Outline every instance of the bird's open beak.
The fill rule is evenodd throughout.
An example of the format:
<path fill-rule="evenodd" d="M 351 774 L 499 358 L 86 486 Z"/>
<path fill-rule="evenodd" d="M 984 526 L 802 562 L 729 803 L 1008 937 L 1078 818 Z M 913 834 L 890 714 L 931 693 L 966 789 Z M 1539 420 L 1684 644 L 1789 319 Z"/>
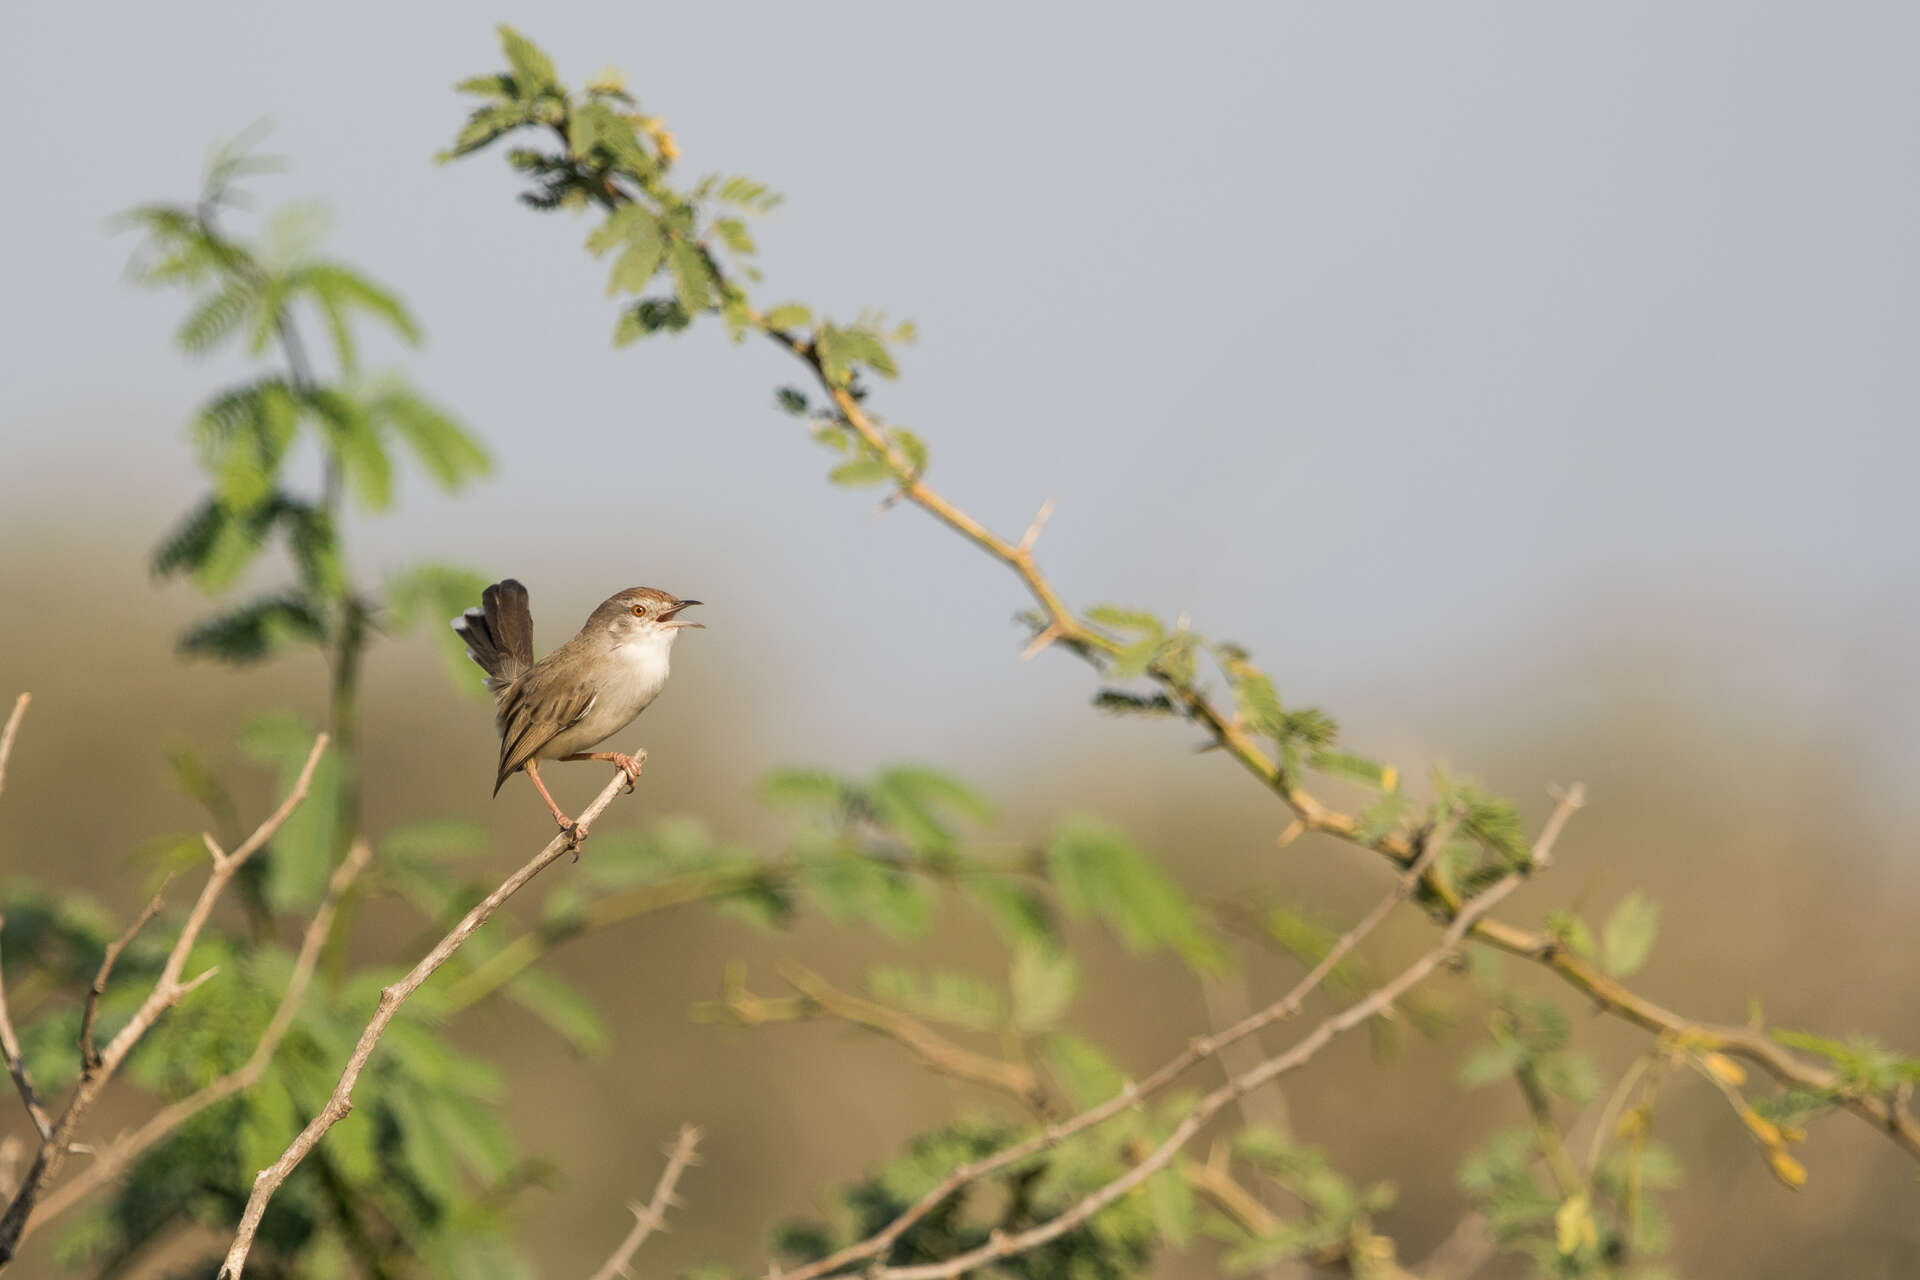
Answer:
<path fill-rule="evenodd" d="M 660 614 L 662 625 L 670 629 L 689 628 L 704 629 L 704 624 L 686 620 L 674 620 L 677 614 L 688 607 L 702 604 L 697 600 L 681 600 Z"/>

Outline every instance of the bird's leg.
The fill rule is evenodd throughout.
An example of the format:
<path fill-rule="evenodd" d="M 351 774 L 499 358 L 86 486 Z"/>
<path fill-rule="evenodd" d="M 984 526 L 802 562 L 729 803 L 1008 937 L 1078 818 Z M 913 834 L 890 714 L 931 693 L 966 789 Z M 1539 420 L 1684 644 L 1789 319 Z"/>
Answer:
<path fill-rule="evenodd" d="M 525 771 L 545 801 L 561 831 L 568 835 L 570 843 L 576 847 L 576 861 L 578 856 L 577 845 L 588 836 L 586 827 L 567 817 L 554 800 L 539 775 L 536 761 L 530 759 L 525 766 Z"/>
<path fill-rule="evenodd" d="M 575 753 L 559 758 L 565 761 L 606 761 L 614 763 L 628 778 L 627 792 L 631 794 L 641 774 L 647 754 L 643 747 L 633 756 L 616 752 L 591 752 Z"/>

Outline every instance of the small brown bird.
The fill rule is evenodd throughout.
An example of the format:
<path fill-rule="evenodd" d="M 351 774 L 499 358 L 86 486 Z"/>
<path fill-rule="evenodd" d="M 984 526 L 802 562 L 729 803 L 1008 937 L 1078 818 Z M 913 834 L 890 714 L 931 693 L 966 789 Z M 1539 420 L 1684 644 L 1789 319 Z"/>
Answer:
<path fill-rule="evenodd" d="M 481 608 L 468 610 L 451 624 L 483 671 L 496 700 L 496 722 L 502 741 L 494 795 L 512 773 L 524 769 L 544 799 L 560 829 L 577 842 L 587 834 L 585 828 L 567 817 L 550 795 L 537 769 L 539 759 L 610 761 L 636 782 L 646 755 L 587 751 L 626 727 L 656 698 L 668 676 L 670 650 L 679 630 L 704 625 L 676 618 L 683 609 L 701 603 L 643 587 L 619 592 L 597 607 L 575 637 L 535 663 L 529 595 L 521 583 L 509 578 L 485 588 Z"/>

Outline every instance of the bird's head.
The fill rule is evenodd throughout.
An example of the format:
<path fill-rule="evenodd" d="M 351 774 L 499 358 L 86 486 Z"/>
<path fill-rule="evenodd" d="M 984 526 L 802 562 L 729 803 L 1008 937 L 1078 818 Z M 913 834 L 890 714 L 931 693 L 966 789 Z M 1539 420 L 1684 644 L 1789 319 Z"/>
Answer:
<path fill-rule="evenodd" d="M 651 640 L 670 641 L 677 630 L 704 627 L 701 623 L 678 617 L 684 609 L 702 603 L 698 600 L 682 599 L 652 588 L 638 587 L 623 591 L 611 597 L 595 610 L 588 623 L 587 631 L 605 631 L 618 645 Z"/>

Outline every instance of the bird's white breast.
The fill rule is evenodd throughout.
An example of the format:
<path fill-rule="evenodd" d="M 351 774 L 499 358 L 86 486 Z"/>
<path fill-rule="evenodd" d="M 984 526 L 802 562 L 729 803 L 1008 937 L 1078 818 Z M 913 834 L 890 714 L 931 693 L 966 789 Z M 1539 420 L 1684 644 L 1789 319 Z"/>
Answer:
<path fill-rule="evenodd" d="M 642 638 L 636 638 L 614 649 L 600 671 L 601 677 L 593 703 L 578 723 L 562 731 L 542 754 L 562 755 L 590 749 L 623 729 L 654 700 L 668 678 L 670 650 L 677 631 L 668 629 Z"/>

